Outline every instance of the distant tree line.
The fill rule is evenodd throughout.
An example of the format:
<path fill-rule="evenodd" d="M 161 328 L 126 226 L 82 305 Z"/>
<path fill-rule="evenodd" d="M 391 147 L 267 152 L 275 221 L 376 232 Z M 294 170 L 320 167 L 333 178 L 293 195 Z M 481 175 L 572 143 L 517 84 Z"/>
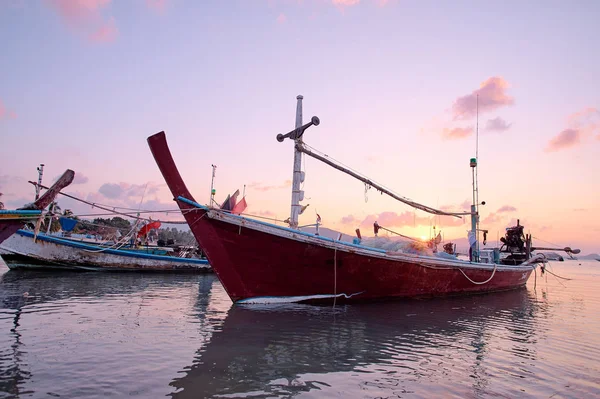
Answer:
<path fill-rule="evenodd" d="M 52 232 L 61 231 L 59 217 L 62 216 L 77 220 L 77 224 L 71 233 L 78 234 L 83 234 L 100 235 L 106 239 L 116 238 L 118 231 L 122 237 L 131 232 L 133 225 L 130 221 L 118 216 L 110 218 L 96 218 L 92 220 L 81 219 L 73 215 L 72 211 L 68 209 L 62 210 L 58 203 L 53 202 L 50 209 L 54 215 L 52 218 L 50 230 Z M 198 246 L 197 241 L 190 231 L 179 230 L 173 227 L 169 228 L 159 228 L 157 232 L 152 231 L 152 235 L 160 241 L 159 245 L 179 245 L 186 246 L 191 245 Z M 41 231 L 47 231 L 48 218 L 44 218 L 41 227 Z M 139 228 L 145 223 L 140 223 Z"/>

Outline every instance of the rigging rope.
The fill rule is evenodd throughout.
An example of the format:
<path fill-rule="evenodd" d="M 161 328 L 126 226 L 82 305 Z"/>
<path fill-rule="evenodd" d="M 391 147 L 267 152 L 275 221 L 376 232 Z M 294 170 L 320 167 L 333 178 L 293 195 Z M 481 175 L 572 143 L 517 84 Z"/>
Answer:
<path fill-rule="evenodd" d="M 378 224 L 379 229 L 382 229 L 389 232 L 397 235 L 404 238 L 414 241 L 418 242 L 422 242 L 421 240 L 401 234 L 386 228 Z"/>
<path fill-rule="evenodd" d="M 335 247 L 334 250 L 334 299 L 333 306 L 334 308 L 336 304 L 337 294 L 337 247 Z"/>
<path fill-rule="evenodd" d="M 132 232 L 133 233 L 137 227 L 140 221 L 136 221 L 130 231 L 113 245 L 108 247 L 103 248 L 99 250 L 89 250 L 83 249 L 84 251 L 93 253 L 97 253 L 105 251 L 109 249 L 119 249 L 133 236 Z"/>
<path fill-rule="evenodd" d="M 301 143 L 296 145 L 296 149 L 337 169 L 363 182 L 373 186 L 379 191 L 388 195 L 395 199 L 408 205 L 414 208 L 420 209 L 429 213 L 449 216 L 460 217 L 460 214 L 440 210 L 415 202 L 405 197 L 399 195 L 390 189 L 373 181 L 364 175 L 348 167 L 342 163 L 336 160 L 306 144 Z"/>

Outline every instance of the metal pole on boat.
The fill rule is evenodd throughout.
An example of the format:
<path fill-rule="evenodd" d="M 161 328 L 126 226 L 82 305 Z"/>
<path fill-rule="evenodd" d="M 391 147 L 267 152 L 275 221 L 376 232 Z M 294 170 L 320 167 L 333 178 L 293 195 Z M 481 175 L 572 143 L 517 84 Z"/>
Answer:
<path fill-rule="evenodd" d="M 471 260 L 477 262 L 478 262 L 478 257 L 477 226 L 477 216 L 476 187 L 475 170 L 477 166 L 477 158 L 470 158 L 470 166 L 472 169 L 473 193 L 473 202 L 471 206 L 471 232 L 473 239 L 469 239 L 469 243 L 471 251 Z"/>
<path fill-rule="evenodd" d="M 209 205 L 212 206 L 214 202 L 214 197 L 216 193 L 216 191 L 214 188 L 214 181 L 216 173 L 216 170 L 217 166 L 213 164 L 212 165 L 212 171 L 211 188 L 211 192 L 210 196 Z"/>
<path fill-rule="evenodd" d="M 304 180 L 304 175 L 301 170 L 302 162 L 302 153 L 297 148 L 297 144 L 302 143 L 302 136 L 295 139 L 294 152 L 293 177 L 292 184 L 291 214 L 290 217 L 290 228 L 298 228 L 298 218 L 301 208 L 300 203 L 304 198 L 304 192 L 300 190 L 300 185 Z M 296 129 L 302 127 L 302 104 L 303 96 L 298 94 L 297 99 L 296 119 L 295 126 Z"/>
<path fill-rule="evenodd" d="M 41 187 L 40 187 L 42 183 L 43 170 L 44 164 L 39 164 L 41 165 L 37 168 L 38 174 L 38 185 L 36 185 L 35 190 L 36 191 L 35 196 L 35 198 L 36 202 L 39 198 Z"/>

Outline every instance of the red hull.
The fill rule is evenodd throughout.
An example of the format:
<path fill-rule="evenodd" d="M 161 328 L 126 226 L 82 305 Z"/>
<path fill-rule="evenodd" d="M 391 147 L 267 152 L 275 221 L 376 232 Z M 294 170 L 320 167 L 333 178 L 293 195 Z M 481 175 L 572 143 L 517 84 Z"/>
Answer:
<path fill-rule="evenodd" d="M 440 296 L 514 289 L 526 284 L 532 268 L 510 269 L 498 268 L 490 283 L 477 285 L 467 280 L 458 268 L 445 268 L 382 258 L 344 251 L 276 236 L 271 234 L 203 217 L 206 211 L 189 212 L 188 220 L 194 234 L 213 268 L 233 301 L 259 297 L 296 297 L 345 294 L 344 299 L 374 300 L 387 298 Z M 473 281 L 484 281 L 490 278 L 493 268 L 464 270 Z"/>
<path fill-rule="evenodd" d="M 149 145 L 165 179 L 180 207 L 193 233 L 227 292 L 234 302 L 254 298 L 293 297 L 323 300 L 335 297 L 349 301 L 362 301 L 392 298 L 425 297 L 499 291 L 514 289 L 525 285 L 533 269 L 532 265 L 522 266 L 495 266 L 490 264 L 472 264 L 468 262 L 441 260 L 436 258 L 389 254 L 384 252 L 346 244 L 255 221 L 194 206 L 193 201 L 174 164 L 163 132 L 148 138 Z M 478 282 L 488 280 L 495 271 L 493 278 L 485 284 L 475 284 L 465 277 Z M 181 197 L 192 201 L 182 201 Z"/>

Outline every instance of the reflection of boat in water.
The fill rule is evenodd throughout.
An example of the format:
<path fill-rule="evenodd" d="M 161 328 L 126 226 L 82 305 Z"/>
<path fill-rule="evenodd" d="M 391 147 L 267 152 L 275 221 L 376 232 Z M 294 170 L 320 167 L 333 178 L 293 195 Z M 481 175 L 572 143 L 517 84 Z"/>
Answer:
<path fill-rule="evenodd" d="M 252 395 L 256 397 L 287 397 L 299 392 L 326 388 L 327 374 L 331 373 L 381 371 L 384 367 L 397 382 L 405 377 L 409 380 L 425 368 L 434 375 L 428 381 L 435 380 L 435 375 L 444 380 L 457 368 L 468 369 L 486 379 L 484 356 L 492 347 L 491 340 L 503 335 L 508 335 L 512 345 L 517 346 L 531 339 L 535 332 L 530 326 L 535 313 L 534 306 L 525 289 L 491 295 L 451 298 L 443 300 L 396 302 L 373 305 L 353 305 L 334 308 L 303 305 L 265 306 L 234 306 L 229 310 L 221 328 L 214 332 L 209 342 L 197 352 L 194 362 L 182 377 L 173 380 L 171 384 L 176 390 L 171 396 L 179 398 L 240 397 Z M 529 351 L 525 356 L 535 357 L 535 351 Z"/>
<path fill-rule="evenodd" d="M 99 270 L 183 272 L 207 272 L 211 270 L 207 260 L 164 255 L 158 255 L 89 244 L 44 234 L 38 234 L 35 240 L 33 231 L 19 230 L 0 246 L 3 251 L 2 257 L 10 269 L 23 268 L 47 269 L 54 268 L 68 269 Z"/>
<path fill-rule="evenodd" d="M 135 325 L 139 313 L 130 310 L 138 308 L 124 304 L 131 302 L 140 304 L 139 310 L 146 299 L 157 295 L 156 288 L 174 290 L 178 293 L 187 293 L 199 303 L 207 303 L 217 278 L 213 275 L 150 274 L 144 273 L 95 273 L 87 274 L 66 272 L 21 270 L 4 272 L 0 277 L 0 324 L 3 328 L 0 349 L 0 397 L 45 396 L 47 391 L 38 392 L 39 385 L 48 382 L 53 386 L 56 379 L 54 374 L 39 375 L 33 362 L 46 363 L 48 358 L 36 358 L 35 353 L 51 353 L 53 362 L 50 367 L 69 368 L 66 348 L 77 349 L 72 361 L 80 365 L 81 357 L 98 346 L 98 334 L 87 341 L 78 334 L 82 326 L 80 317 L 84 315 L 104 321 L 112 314 L 112 321 L 118 320 L 122 312 L 129 310 L 125 315 L 128 323 Z M 112 342 L 99 362 L 117 356 L 118 342 Z M 95 323 L 87 326 L 100 329 L 109 336 L 114 333 L 115 325 Z M 82 385 L 75 372 L 72 381 L 63 380 L 61 385 Z M 105 315 L 86 313 L 86 309 L 107 310 Z M 34 330 L 42 328 L 37 322 L 47 323 L 48 329 L 45 334 Z M 136 336 L 142 348 L 145 341 L 149 346 L 152 341 Z M 51 314 L 61 316 L 58 323 L 49 322 L 52 318 Z M 66 396 L 81 397 L 80 391 L 76 389 L 75 394 Z M 97 307 L 89 309 L 89 303 L 96 303 Z M 63 317 L 79 313 L 79 317 Z M 152 339 L 160 339 L 155 334 Z"/>
<path fill-rule="evenodd" d="M 29 270 L 7 271 L 0 276 L 0 309 L 18 309 L 22 306 L 68 299 L 76 297 L 101 297 L 105 295 L 128 294 L 142 291 L 159 282 L 162 287 L 178 286 L 190 281 L 195 281 L 199 278 L 213 281 L 217 279 L 211 275 L 196 276 L 177 274 L 144 274 L 124 273 L 120 274 L 106 273 L 93 273 L 93 279 L 87 274 L 53 271 L 40 272 Z"/>

